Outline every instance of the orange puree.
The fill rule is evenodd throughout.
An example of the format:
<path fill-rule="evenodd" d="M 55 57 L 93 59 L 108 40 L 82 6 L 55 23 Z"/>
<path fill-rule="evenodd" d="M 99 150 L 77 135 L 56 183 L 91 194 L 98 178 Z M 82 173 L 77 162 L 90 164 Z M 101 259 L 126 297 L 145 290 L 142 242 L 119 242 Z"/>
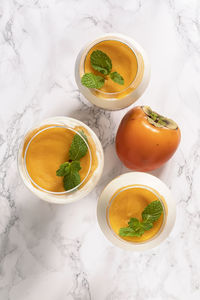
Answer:
<path fill-rule="evenodd" d="M 141 215 L 146 206 L 153 201 L 158 200 L 158 198 L 150 191 L 141 186 L 134 188 L 133 186 L 128 189 L 122 190 L 119 194 L 119 189 L 111 199 L 112 202 L 109 209 L 109 214 L 108 216 L 111 227 L 116 234 L 118 234 L 120 228 L 129 226 L 127 225 L 131 217 L 137 218 L 142 222 L 142 217 Z M 143 242 L 147 240 L 152 238 L 160 229 L 163 223 L 163 213 L 160 218 L 153 224 L 153 228 L 149 230 L 144 232 L 144 234 L 140 237 L 120 237 L 128 241 L 135 242 Z"/>
<path fill-rule="evenodd" d="M 27 170 L 30 176 L 35 183 L 40 187 L 53 192 L 64 192 L 63 177 L 56 176 L 56 171 L 61 164 L 69 160 L 69 149 L 73 138 L 75 134 L 72 130 L 65 128 L 59 127 L 49 128 L 49 126 L 45 126 L 33 131 L 28 137 L 25 142 L 24 147 L 24 152 L 27 145 L 31 138 L 39 131 L 44 128 L 48 128 L 40 133 L 32 140 L 28 148 L 26 156 L 26 162 Z M 77 130 L 82 129 L 87 136 L 92 156 L 92 167 L 89 175 L 86 179 L 82 186 L 88 181 L 97 166 L 97 159 L 95 151 L 95 146 L 93 141 L 89 135 L 84 128 L 79 127 L 74 129 Z M 84 179 L 89 169 L 90 161 L 89 150 L 84 157 L 80 159 L 81 168 L 80 172 L 81 181 Z"/>
<path fill-rule="evenodd" d="M 119 41 L 111 40 L 107 40 L 99 43 L 92 47 L 88 53 L 85 60 L 85 73 L 91 72 L 102 76 L 102 74 L 92 68 L 90 61 L 90 57 L 91 53 L 95 50 L 101 50 L 109 56 L 112 61 L 112 68 L 111 72 L 117 71 L 124 79 L 124 85 L 118 84 L 111 80 L 109 76 L 106 76 L 105 84 L 100 90 L 104 92 L 109 93 L 119 92 L 129 87 L 134 80 L 136 76 L 138 68 L 137 59 L 132 49 L 125 44 Z M 131 91 L 127 91 L 126 94 Z"/>

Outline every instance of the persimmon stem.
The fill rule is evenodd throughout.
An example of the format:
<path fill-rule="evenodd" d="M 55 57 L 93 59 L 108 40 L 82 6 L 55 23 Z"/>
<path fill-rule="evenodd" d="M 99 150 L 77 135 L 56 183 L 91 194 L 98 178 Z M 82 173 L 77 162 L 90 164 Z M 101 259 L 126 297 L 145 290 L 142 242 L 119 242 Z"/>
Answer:
<path fill-rule="evenodd" d="M 156 112 L 152 111 L 150 107 L 148 106 L 143 106 L 142 108 L 144 112 L 147 116 L 147 119 L 149 123 L 156 127 L 163 128 L 173 129 L 174 130 L 178 128 L 177 124 L 172 120 L 165 117 L 161 115 Z"/>

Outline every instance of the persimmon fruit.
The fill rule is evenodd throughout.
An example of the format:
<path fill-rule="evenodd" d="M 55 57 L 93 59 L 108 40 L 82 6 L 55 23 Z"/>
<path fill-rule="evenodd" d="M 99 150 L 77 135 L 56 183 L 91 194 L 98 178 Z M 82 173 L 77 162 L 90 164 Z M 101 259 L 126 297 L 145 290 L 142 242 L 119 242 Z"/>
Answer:
<path fill-rule="evenodd" d="M 158 168 L 170 159 L 175 152 L 180 142 L 181 136 L 180 130 L 178 126 L 174 121 L 163 116 L 151 110 L 151 108 L 147 106 L 137 106 L 130 110 L 123 118 L 119 126 L 116 137 L 116 151 L 119 158 L 128 169 L 139 171 L 149 171 Z"/>

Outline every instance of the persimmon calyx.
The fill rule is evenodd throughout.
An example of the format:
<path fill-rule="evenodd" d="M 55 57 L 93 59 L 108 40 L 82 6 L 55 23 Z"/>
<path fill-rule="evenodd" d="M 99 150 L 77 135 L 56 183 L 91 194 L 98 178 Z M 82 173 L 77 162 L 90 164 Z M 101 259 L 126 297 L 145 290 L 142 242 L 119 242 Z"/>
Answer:
<path fill-rule="evenodd" d="M 153 111 L 152 110 L 149 106 L 142 106 L 142 109 L 147 116 L 147 118 L 148 122 L 156 127 L 162 128 L 166 128 L 170 129 L 175 130 L 178 128 L 178 125 L 171 119 L 165 117 Z"/>

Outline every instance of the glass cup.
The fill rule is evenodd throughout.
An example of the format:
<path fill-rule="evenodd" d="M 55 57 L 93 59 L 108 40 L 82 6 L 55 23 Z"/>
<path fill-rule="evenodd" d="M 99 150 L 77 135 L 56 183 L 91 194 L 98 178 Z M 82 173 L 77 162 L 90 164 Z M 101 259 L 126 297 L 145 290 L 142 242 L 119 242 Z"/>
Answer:
<path fill-rule="evenodd" d="M 78 120 L 66 117 L 54 117 L 43 121 L 29 131 L 25 136 L 20 146 L 18 154 L 18 166 L 21 177 L 26 186 L 36 195 L 43 200 L 53 203 L 67 203 L 74 202 L 84 197 L 95 187 L 99 180 L 101 176 L 103 168 L 104 162 L 104 156 L 102 147 L 100 142 L 98 138 L 94 132 L 85 124 Z M 79 185 L 70 190 L 64 191 L 54 191 L 48 190 L 38 185 L 34 180 L 29 173 L 27 166 L 27 154 L 32 144 L 40 135 L 46 132 L 50 129 L 54 129 L 55 128 L 63 128 L 71 131 L 75 134 L 77 134 L 84 140 L 88 147 L 89 161 L 87 172 L 82 180 Z M 89 137 L 88 142 L 82 136 L 78 131 L 79 127 L 84 130 L 85 134 Z M 94 166 L 94 151 L 95 153 L 95 169 Z"/>
<path fill-rule="evenodd" d="M 110 110 L 116 110 L 121 109 L 127 107 L 135 102 L 138 98 L 142 96 L 148 85 L 150 78 L 150 64 L 146 53 L 142 47 L 135 41 L 131 38 L 121 34 L 115 33 L 117 34 L 107 34 L 99 37 L 95 40 L 85 45 L 79 53 L 76 60 L 75 67 L 75 76 L 76 82 L 81 92 L 85 97 L 89 101 L 99 107 Z M 103 41 L 118 41 L 128 46 L 132 50 L 135 55 L 137 62 L 137 72 L 136 76 L 129 86 L 119 92 L 109 93 L 102 91 L 99 89 L 90 89 L 86 87 L 81 84 L 81 78 L 85 72 L 85 61 L 89 51 L 94 46 L 99 43 Z"/>
<path fill-rule="evenodd" d="M 176 212 L 176 207 L 170 191 L 166 185 L 160 180 L 154 176 L 146 173 L 140 172 L 129 172 L 118 177 L 112 180 L 105 188 L 99 198 L 97 208 L 97 214 L 98 222 L 102 231 L 106 237 L 112 244 L 125 250 L 136 251 L 142 251 L 147 250 L 153 248 L 157 246 L 167 238 L 171 231 L 173 227 L 175 222 Z M 149 191 L 154 194 L 156 198 L 161 202 L 163 209 L 163 219 L 162 224 L 158 232 L 149 239 L 141 242 L 135 242 L 121 238 L 117 233 L 115 233 L 111 226 L 109 218 L 109 212 L 112 202 L 119 194 L 125 190 L 132 188 L 140 188 L 145 189 Z"/>

